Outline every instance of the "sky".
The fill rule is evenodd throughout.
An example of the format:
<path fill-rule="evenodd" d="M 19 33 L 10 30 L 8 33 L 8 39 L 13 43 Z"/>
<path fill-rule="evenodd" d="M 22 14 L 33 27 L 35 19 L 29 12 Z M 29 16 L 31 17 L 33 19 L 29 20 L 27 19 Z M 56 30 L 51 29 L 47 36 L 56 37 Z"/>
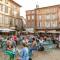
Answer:
<path fill-rule="evenodd" d="M 15 0 L 16 2 L 22 6 L 20 10 L 20 15 L 26 18 L 26 10 L 30 10 L 35 9 L 37 4 L 40 6 L 38 7 L 43 7 L 55 5 L 60 4 L 60 0 Z"/>

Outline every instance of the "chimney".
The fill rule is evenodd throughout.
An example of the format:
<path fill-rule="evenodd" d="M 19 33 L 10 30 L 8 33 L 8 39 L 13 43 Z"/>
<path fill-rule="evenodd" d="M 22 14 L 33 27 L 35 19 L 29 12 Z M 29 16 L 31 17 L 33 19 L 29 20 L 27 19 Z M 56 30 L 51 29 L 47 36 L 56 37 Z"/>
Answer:
<path fill-rule="evenodd" d="M 39 5 L 37 3 L 36 8 L 39 8 Z"/>
<path fill-rule="evenodd" d="M 37 0 L 36 4 L 36 8 L 39 8 L 39 5 Z"/>

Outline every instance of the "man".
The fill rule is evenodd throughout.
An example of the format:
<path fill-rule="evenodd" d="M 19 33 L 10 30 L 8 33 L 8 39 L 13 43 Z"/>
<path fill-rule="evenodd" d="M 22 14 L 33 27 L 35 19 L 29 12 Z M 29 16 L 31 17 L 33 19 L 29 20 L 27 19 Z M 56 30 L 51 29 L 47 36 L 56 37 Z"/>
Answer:
<path fill-rule="evenodd" d="M 42 36 L 39 41 L 42 46 L 44 41 L 43 39 Z"/>
<path fill-rule="evenodd" d="M 44 41 L 42 37 L 41 37 L 39 41 L 40 45 L 39 43 L 38 51 L 44 51 L 43 43 Z"/>

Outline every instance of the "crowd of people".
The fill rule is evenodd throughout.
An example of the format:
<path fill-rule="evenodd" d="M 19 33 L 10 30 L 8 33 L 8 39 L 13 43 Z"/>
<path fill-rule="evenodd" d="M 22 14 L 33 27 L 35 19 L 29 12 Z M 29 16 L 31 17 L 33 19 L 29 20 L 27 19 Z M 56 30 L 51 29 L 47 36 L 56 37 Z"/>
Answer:
<path fill-rule="evenodd" d="M 16 55 L 18 51 L 19 56 L 20 57 L 16 59 L 19 60 L 32 60 L 32 53 L 34 50 L 39 51 L 44 51 L 44 42 L 50 40 L 48 41 L 52 41 L 53 44 L 56 44 L 56 47 L 59 47 L 59 42 L 58 44 L 59 40 L 59 39 L 56 35 L 54 38 L 51 36 L 46 36 L 34 35 L 30 34 L 32 35 L 24 35 L 20 34 L 22 35 L 11 35 L 7 36 L 5 40 L 6 40 L 5 43 L 6 44 L 3 46 L 3 42 L 2 41 L 4 40 L 4 36 L 3 38 L 1 34 L 0 37 L 0 46 L 1 48 L 4 47 L 5 46 L 5 50 L 3 51 L 12 51 L 14 56 L 16 56 Z M 18 49 L 18 46 L 20 46 L 20 49 Z"/>

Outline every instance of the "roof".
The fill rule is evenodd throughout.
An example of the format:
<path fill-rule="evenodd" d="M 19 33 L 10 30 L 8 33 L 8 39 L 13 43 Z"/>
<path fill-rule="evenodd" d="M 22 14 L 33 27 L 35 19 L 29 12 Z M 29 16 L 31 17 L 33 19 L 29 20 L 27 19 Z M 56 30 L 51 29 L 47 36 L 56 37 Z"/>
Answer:
<path fill-rule="evenodd" d="M 20 7 L 23 7 L 15 1 L 13 0 L 9 0 Z"/>
<path fill-rule="evenodd" d="M 28 10 L 25 12 L 34 11 L 34 9 L 32 10 Z"/>
<path fill-rule="evenodd" d="M 53 7 L 60 7 L 60 4 L 56 5 L 48 6 L 46 7 L 36 8 L 36 10 L 39 9 L 41 9 Z"/>

